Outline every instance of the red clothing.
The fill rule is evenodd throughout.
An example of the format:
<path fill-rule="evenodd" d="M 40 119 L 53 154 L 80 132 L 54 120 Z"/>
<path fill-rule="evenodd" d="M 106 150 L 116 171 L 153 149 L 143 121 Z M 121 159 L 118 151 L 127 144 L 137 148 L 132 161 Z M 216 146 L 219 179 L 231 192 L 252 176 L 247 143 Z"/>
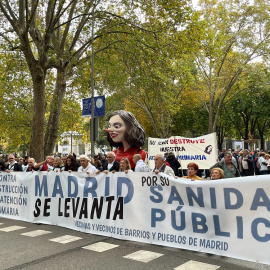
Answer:
<path fill-rule="evenodd" d="M 116 155 L 116 159 L 119 163 L 121 159 L 125 157 L 129 159 L 131 166 L 132 169 L 136 168 L 135 167 L 135 165 L 133 161 L 133 156 L 136 154 L 140 154 L 143 161 L 144 161 L 146 157 L 146 153 L 143 149 L 134 147 L 135 148 L 131 148 L 127 149 L 124 153 L 124 146 L 120 147 L 115 150 L 114 151 Z"/>
<path fill-rule="evenodd" d="M 42 171 L 47 171 L 48 170 L 48 166 L 45 162 L 42 166 L 43 167 L 39 170 Z"/>

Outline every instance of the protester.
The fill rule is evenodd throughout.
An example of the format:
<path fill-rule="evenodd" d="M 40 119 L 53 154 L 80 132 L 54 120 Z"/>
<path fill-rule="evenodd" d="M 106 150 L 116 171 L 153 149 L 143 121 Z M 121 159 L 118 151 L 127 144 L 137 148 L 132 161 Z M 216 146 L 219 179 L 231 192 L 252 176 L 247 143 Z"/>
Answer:
<path fill-rule="evenodd" d="M 259 157 L 260 156 L 257 162 L 257 165 L 258 163 L 260 167 L 259 168 L 260 175 L 263 175 L 268 174 L 268 170 L 267 166 L 268 164 L 264 157 L 265 157 L 265 152 L 260 152 L 260 153 Z"/>
<path fill-rule="evenodd" d="M 35 165 L 35 168 L 39 168 L 39 171 L 52 171 L 53 169 L 53 156 L 47 156 L 45 161 L 38 163 Z"/>
<path fill-rule="evenodd" d="M 67 171 L 69 172 L 76 171 L 74 172 L 78 171 L 77 161 L 76 160 L 73 155 L 69 155 L 66 159 L 66 164 L 64 168 L 64 171 Z"/>
<path fill-rule="evenodd" d="M 103 156 L 102 154 L 101 161 L 103 169 L 104 171 L 107 166 L 108 162 L 104 154 Z"/>
<path fill-rule="evenodd" d="M 265 157 L 265 159 L 267 163 L 268 174 L 270 174 L 270 155 L 268 154 L 266 154 Z"/>
<path fill-rule="evenodd" d="M 83 155 L 80 158 L 80 162 L 81 166 L 78 168 L 78 172 L 86 172 L 87 174 L 94 173 L 98 171 L 95 166 L 94 166 L 90 163 L 90 159 L 87 156 Z"/>
<path fill-rule="evenodd" d="M 179 172 L 179 168 L 181 167 L 180 163 L 179 163 L 174 154 L 175 153 L 170 152 L 168 155 L 166 160 L 169 164 L 172 169 L 173 169 L 175 176 L 180 176 Z"/>
<path fill-rule="evenodd" d="M 106 167 L 104 167 L 104 172 L 120 171 L 119 170 L 119 162 L 114 158 L 116 158 L 116 154 L 113 152 L 108 152 L 107 156 L 107 160 L 108 162 Z"/>
<path fill-rule="evenodd" d="M 249 176 L 254 175 L 254 171 L 253 162 L 252 156 L 249 153 L 247 149 L 245 149 L 242 151 L 242 155 L 238 158 L 238 166 L 241 176 Z"/>
<path fill-rule="evenodd" d="M 229 152 L 225 152 L 224 155 L 224 159 L 218 162 L 210 168 L 210 171 L 212 171 L 212 169 L 217 167 L 222 169 L 224 171 L 225 177 L 226 178 L 230 178 L 239 177 L 240 175 L 240 173 L 238 169 L 232 161 L 232 154 Z"/>
<path fill-rule="evenodd" d="M 157 154 L 156 156 L 155 154 L 154 160 L 155 164 L 155 168 L 153 170 L 156 174 L 161 173 L 161 172 L 171 176 L 175 176 L 173 169 L 165 164 L 163 155 L 159 154 Z"/>
<path fill-rule="evenodd" d="M 0 163 L 0 172 L 3 171 L 7 170 L 6 169 L 4 162 L 1 160 Z"/>
<path fill-rule="evenodd" d="M 168 157 L 169 153 L 164 153 L 164 161 L 166 161 Z"/>
<path fill-rule="evenodd" d="M 220 168 L 213 168 L 211 172 L 211 180 L 216 180 L 225 178 L 224 171 Z"/>
<path fill-rule="evenodd" d="M 101 173 L 103 171 L 103 167 L 101 161 L 102 160 L 96 159 L 94 163 L 94 165 Z"/>
<path fill-rule="evenodd" d="M 29 156 L 25 156 L 24 161 L 24 165 L 25 167 L 28 163 Z"/>
<path fill-rule="evenodd" d="M 145 132 L 143 128 L 136 119 L 133 114 L 127 111 L 119 110 L 112 113 L 109 117 L 109 122 L 108 129 L 104 129 L 107 133 L 107 138 L 109 143 L 111 147 L 118 147 L 114 152 L 116 153 L 116 160 L 119 162 L 123 157 L 127 157 L 129 159 L 132 169 L 134 169 L 135 165 L 132 159 L 133 159 L 134 154 L 140 154 L 144 161 L 147 153 L 141 148 L 145 142 Z"/>
<path fill-rule="evenodd" d="M 64 167 L 62 162 L 60 158 L 61 157 L 55 157 L 53 161 L 53 171 L 58 172 L 60 172 L 64 170 Z"/>
<path fill-rule="evenodd" d="M 22 166 L 18 163 L 17 162 L 16 160 L 15 162 L 15 156 L 11 154 L 11 155 L 8 156 L 8 163 L 6 167 L 6 170 L 5 171 L 9 173 L 9 172 L 14 171 L 23 171 Z"/>
<path fill-rule="evenodd" d="M 120 167 L 119 171 L 122 172 L 129 173 L 134 171 L 131 170 L 131 166 L 128 158 L 122 158 L 120 161 Z"/>
<path fill-rule="evenodd" d="M 134 171 L 137 172 L 148 172 L 148 168 L 147 166 L 141 158 L 141 155 L 139 154 L 135 154 L 133 157 L 133 161 L 135 165 L 135 167 Z"/>
<path fill-rule="evenodd" d="M 191 181 L 197 180 L 201 180 L 203 179 L 195 174 L 198 172 L 199 168 L 197 164 L 195 163 L 189 163 L 187 166 L 188 171 L 188 175 L 187 176 L 183 176 L 182 178 L 186 178 L 191 179 Z"/>
<path fill-rule="evenodd" d="M 64 167 L 66 166 L 67 156 L 62 156 L 61 161 L 62 159 L 62 163 Z"/>
<path fill-rule="evenodd" d="M 224 147 L 222 150 L 222 152 L 220 152 L 219 156 L 219 160 L 221 160 L 224 156 L 224 152 L 225 154 L 226 150 Z"/>
<path fill-rule="evenodd" d="M 255 175 L 259 175 L 260 173 L 260 166 L 259 162 L 257 162 L 260 156 L 260 152 L 256 150 L 255 152 L 254 150 L 253 159 L 253 163 L 255 171 Z"/>
<path fill-rule="evenodd" d="M 27 172 L 31 172 L 40 170 L 38 169 L 40 168 L 35 168 L 35 165 L 36 163 L 34 158 L 28 158 L 28 164 L 24 167 L 24 171 Z"/>
<path fill-rule="evenodd" d="M 18 164 L 20 164 L 22 167 L 23 169 L 24 165 L 24 161 L 23 157 L 19 157 L 17 160 Z"/>

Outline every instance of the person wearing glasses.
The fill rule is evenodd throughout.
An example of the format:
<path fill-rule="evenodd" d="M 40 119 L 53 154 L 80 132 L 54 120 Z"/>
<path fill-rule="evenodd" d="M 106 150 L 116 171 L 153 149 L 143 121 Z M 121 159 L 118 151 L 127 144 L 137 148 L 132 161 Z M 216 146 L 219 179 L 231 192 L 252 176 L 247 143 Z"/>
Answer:
<path fill-rule="evenodd" d="M 8 156 L 8 163 L 7 167 L 6 172 L 8 172 L 8 173 L 12 171 L 23 171 L 22 167 L 19 163 L 18 164 L 16 160 L 15 162 L 15 159 L 14 154 L 13 156 L 12 154 Z"/>
<path fill-rule="evenodd" d="M 103 167 L 104 169 L 103 173 L 104 172 L 113 172 L 117 171 L 118 173 L 119 169 L 119 165 L 120 166 L 118 161 L 116 159 L 116 154 L 113 152 L 108 152 L 107 157 L 107 159 L 108 163 Z"/>

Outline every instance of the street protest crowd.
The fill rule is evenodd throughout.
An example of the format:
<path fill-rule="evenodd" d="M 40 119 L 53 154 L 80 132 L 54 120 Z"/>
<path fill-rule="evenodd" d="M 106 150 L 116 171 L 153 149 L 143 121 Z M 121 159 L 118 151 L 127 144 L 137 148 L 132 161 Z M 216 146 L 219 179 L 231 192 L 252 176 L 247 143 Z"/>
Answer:
<path fill-rule="evenodd" d="M 94 158 L 83 155 L 76 159 L 76 154 L 47 156 L 45 161 L 36 163 L 34 158 L 28 156 L 22 157 L 17 157 L 16 153 L 8 155 L 3 155 L 0 159 L 0 170 L 5 172 L 18 171 L 30 172 L 37 171 L 54 171 L 58 172 L 67 171 L 71 172 L 74 171 L 78 172 L 95 173 L 97 174 L 101 172 L 107 173 L 110 172 L 145 172 L 152 171 L 156 174 L 162 172 L 170 176 L 187 178 L 193 180 L 202 180 L 204 174 L 204 178 L 214 180 L 224 178 L 231 178 L 243 176 L 261 175 L 270 173 L 270 157 L 268 151 L 258 150 L 250 151 L 246 149 L 239 151 L 229 150 L 224 149 L 219 154 L 217 162 L 207 170 L 200 170 L 197 164 L 193 162 L 188 164 L 187 169 L 183 168 L 173 153 L 157 154 L 154 158 L 155 166 L 154 170 L 150 170 L 142 158 L 140 154 L 135 154 L 131 161 L 125 157 L 117 162 L 115 152 L 108 152 L 106 156 L 99 153 Z M 132 169 L 131 163 L 135 165 Z"/>

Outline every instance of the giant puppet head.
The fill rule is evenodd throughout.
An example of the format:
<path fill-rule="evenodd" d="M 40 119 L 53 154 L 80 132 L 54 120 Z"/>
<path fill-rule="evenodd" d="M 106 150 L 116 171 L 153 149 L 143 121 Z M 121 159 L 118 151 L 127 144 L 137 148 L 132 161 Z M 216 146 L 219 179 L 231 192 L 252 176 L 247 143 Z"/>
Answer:
<path fill-rule="evenodd" d="M 131 112 L 126 111 L 122 110 L 117 110 L 110 115 L 108 119 L 108 128 L 103 130 L 107 133 L 107 137 L 109 144 L 110 142 L 111 147 L 119 147 L 123 146 L 126 148 L 127 144 L 131 148 L 139 148 L 143 146 L 145 142 L 145 132 L 143 128 Z"/>

